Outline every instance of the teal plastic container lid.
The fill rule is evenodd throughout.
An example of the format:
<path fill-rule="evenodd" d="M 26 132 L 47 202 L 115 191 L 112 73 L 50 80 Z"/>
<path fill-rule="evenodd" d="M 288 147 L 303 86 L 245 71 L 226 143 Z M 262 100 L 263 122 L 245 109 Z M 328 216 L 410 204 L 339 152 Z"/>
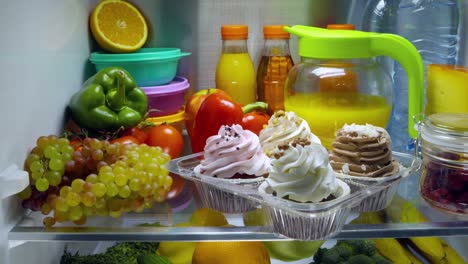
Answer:
<path fill-rule="evenodd" d="M 137 51 L 132 53 L 113 53 L 97 52 L 93 52 L 90 57 L 90 61 L 93 63 L 101 63 L 124 62 L 133 62 L 152 61 L 159 60 L 157 61 L 166 60 L 177 59 L 192 54 L 187 52 L 183 52 L 178 48 L 142 48 Z"/>

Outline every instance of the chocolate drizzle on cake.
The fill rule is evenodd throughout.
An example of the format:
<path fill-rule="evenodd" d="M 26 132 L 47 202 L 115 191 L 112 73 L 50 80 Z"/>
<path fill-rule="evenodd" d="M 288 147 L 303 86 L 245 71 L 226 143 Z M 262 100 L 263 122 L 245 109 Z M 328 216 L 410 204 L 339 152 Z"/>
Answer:
<path fill-rule="evenodd" d="M 354 131 L 349 129 L 341 129 L 338 133 L 335 140 L 332 144 L 332 150 L 330 156 L 330 163 L 334 170 L 346 174 L 353 176 L 366 177 L 383 177 L 390 176 L 398 172 L 399 168 L 398 163 L 392 159 L 391 142 L 389 135 L 384 129 L 367 125 L 366 124 L 365 129 L 372 129 L 369 134 L 363 133 L 360 131 Z M 365 126 L 358 126 L 354 125 L 355 130 Z"/>
<path fill-rule="evenodd" d="M 284 154 L 284 151 L 288 149 L 292 146 L 292 147 L 296 147 L 298 145 L 304 146 L 312 144 L 310 143 L 312 142 L 308 139 L 304 138 L 297 138 L 292 141 L 288 143 L 284 143 L 277 146 L 277 147 L 270 155 L 276 159 L 277 159 L 281 158 Z"/>

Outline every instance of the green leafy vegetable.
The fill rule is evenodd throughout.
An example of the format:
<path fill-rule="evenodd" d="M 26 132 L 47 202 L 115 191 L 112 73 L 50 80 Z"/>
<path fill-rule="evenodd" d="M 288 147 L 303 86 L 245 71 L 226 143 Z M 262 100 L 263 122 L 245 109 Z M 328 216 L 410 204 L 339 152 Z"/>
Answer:
<path fill-rule="evenodd" d="M 122 242 L 108 248 L 105 253 L 93 255 L 79 255 L 78 251 L 74 254 L 65 249 L 60 261 L 60 264 L 137 264 L 137 258 L 141 255 L 152 253 L 156 252 L 157 246 L 158 248 L 158 243 L 142 242 Z"/>

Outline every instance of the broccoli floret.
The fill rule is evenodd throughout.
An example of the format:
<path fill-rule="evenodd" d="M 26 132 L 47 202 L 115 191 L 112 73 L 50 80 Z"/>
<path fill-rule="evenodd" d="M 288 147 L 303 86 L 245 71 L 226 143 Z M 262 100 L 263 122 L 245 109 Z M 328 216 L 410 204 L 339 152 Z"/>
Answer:
<path fill-rule="evenodd" d="M 329 250 L 326 248 L 319 248 L 319 249 L 315 254 L 313 258 L 315 264 L 316 263 L 321 263 L 322 261 L 322 256 L 325 255 L 323 254 Z"/>
<path fill-rule="evenodd" d="M 370 257 L 362 254 L 357 255 L 353 256 L 348 259 L 347 264 L 375 264 L 374 260 Z"/>
<path fill-rule="evenodd" d="M 333 248 L 325 252 L 322 257 L 321 262 L 323 264 L 336 264 L 342 261 L 338 251 Z"/>
<path fill-rule="evenodd" d="M 338 244 L 340 245 L 336 245 L 333 249 L 339 254 L 341 260 L 346 260 L 351 256 L 353 255 L 353 250 L 350 245 L 346 244 Z"/>
<path fill-rule="evenodd" d="M 156 251 L 158 244 L 156 243 L 142 242 L 121 242 L 123 243 L 118 243 L 111 247 L 107 249 L 105 253 L 93 255 L 88 255 L 80 256 L 77 251 L 73 256 L 66 248 L 60 262 L 62 264 L 137 264 L 137 257 L 143 254 L 149 253 L 153 253 Z"/>
<path fill-rule="evenodd" d="M 343 241 L 339 241 L 338 245 L 342 245 L 345 244 L 349 245 L 352 249 L 352 253 L 355 255 L 359 254 L 363 254 L 369 256 L 373 256 L 376 252 L 376 247 L 374 242 L 370 240 L 341 240 Z"/>
<path fill-rule="evenodd" d="M 393 263 L 384 257 L 378 254 L 374 254 L 372 257 L 373 261 L 374 259 L 375 264 L 390 264 Z"/>

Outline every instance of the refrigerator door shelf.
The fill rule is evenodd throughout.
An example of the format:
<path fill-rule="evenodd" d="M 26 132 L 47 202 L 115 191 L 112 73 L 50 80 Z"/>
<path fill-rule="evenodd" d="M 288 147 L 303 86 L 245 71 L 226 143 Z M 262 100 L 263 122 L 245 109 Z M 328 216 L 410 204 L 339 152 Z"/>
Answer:
<path fill-rule="evenodd" d="M 27 172 L 23 170 L 19 169 L 19 168 L 16 164 L 12 164 L 6 169 L 0 173 L 0 199 L 4 199 L 8 197 L 18 193 L 25 189 L 29 184 L 29 177 Z"/>

